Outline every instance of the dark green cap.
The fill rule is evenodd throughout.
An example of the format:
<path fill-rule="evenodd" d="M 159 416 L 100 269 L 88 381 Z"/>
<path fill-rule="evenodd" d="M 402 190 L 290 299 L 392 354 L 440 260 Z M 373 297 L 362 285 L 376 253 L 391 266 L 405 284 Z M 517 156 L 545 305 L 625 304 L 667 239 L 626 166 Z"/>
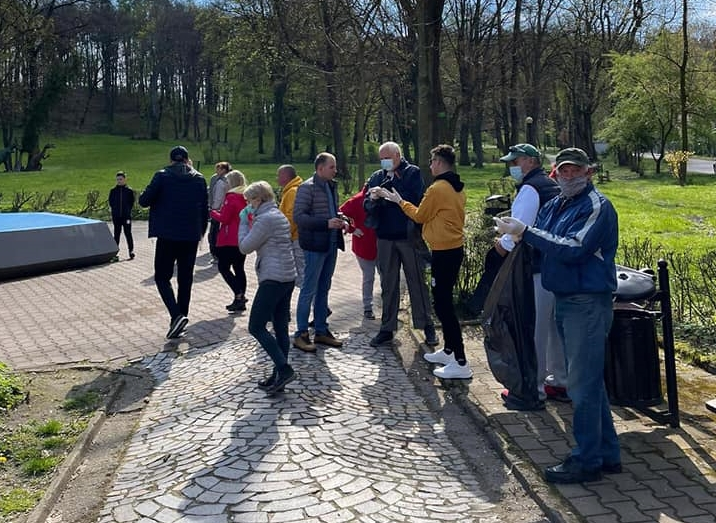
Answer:
<path fill-rule="evenodd" d="M 589 158 L 585 151 L 579 148 L 567 148 L 562 150 L 557 154 L 555 162 L 557 168 L 564 164 L 572 164 L 580 166 L 588 166 L 590 163 Z"/>
<path fill-rule="evenodd" d="M 521 156 L 526 157 L 540 158 L 541 154 L 539 150 L 531 144 L 524 143 L 515 145 L 509 147 L 509 153 L 506 155 L 500 158 L 500 161 L 505 162 L 510 162 Z"/>

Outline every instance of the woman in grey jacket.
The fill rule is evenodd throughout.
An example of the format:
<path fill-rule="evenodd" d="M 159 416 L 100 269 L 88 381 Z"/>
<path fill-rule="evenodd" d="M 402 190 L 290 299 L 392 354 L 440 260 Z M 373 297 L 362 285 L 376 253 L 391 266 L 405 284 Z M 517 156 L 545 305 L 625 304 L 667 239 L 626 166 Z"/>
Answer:
<path fill-rule="evenodd" d="M 271 376 L 258 382 L 258 387 L 270 394 L 283 391 L 284 387 L 297 376 L 288 362 L 288 353 L 290 345 L 288 326 L 290 318 L 290 302 L 297 274 L 294 261 L 289 221 L 277 207 L 272 187 L 265 180 L 248 185 L 243 193 L 248 205 L 241 213 L 239 232 L 239 248 L 243 254 L 257 252 L 255 267 L 259 284 L 251 308 L 248 330 L 254 336 L 274 362 L 274 368 Z M 269 321 L 274 325 L 275 337 L 265 328 Z"/>

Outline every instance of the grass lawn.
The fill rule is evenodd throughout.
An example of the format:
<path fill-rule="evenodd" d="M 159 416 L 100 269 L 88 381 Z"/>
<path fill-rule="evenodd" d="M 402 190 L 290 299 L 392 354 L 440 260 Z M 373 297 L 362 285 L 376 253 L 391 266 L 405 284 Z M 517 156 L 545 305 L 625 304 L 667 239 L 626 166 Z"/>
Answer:
<path fill-rule="evenodd" d="M 716 217 L 716 175 L 691 174 L 687 187 L 681 187 L 668 175 L 638 177 L 627 170 L 605 165 L 610 171 L 612 181 L 598 184 L 598 188 L 611 199 L 619 215 L 622 242 L 635 238 L 651 238 L 653 245 L 661 245 L 664 250 L 703 252 L 716 249 Z M 0 210 L 8 211 L 16 191 L 48 193 L 52 189 L 67 189 L 67 199 L 54 210 L 61 212 L 82 209 L 88 191 L 97 190 L 104 197 L 113 186 L 116 170 L 123 170 L 127 173 L 129 186 L 141 191 L 149 181 L 154 171 L 168 163 L 168 153 L 175 141 L 137 141 L 124 137 L 105 135 L 80 136 L 52 139 L 56 146 L 44 162 L 43 171 L 23 173 L 0 173 Z M 483 169 L 460 167 L 459 171 L 467 186 L 469 210 L 481 210 L 483 198 L 489 194 L 489 183 L 499 180 L 504 171 L 501 164 L 489 164 Z M 244 164 L 231 157 L 221 157 L 228 160 L 246 175 L 249 181 L 266 180 L 275 185 L 275 172 L 277 165 L 272 163 Z M 198 144 L 186 144 L 195 163 L 207 178 L 213 173 L 213 163 L 204 161 L 205 153 Z M 295 163 L 300 175 L 305 179 L 314 171 L 310 163 Z M 367 166 L 366 172 L 371 172 L 376 166 Z"/>

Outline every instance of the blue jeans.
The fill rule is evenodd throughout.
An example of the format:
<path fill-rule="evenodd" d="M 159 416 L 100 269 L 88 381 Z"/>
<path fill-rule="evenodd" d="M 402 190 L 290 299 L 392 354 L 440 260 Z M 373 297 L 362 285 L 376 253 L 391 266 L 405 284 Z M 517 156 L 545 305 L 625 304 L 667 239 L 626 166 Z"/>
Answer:
<path fill-rule="evenodd" d="M 327 318 L 328 310 L 328 295 L 337 259 L 337 247 L 333 244 L 328 252 L 304 251 L 305 259 L 304 277 L 297 303 L 296 321 L 298 334 L 308 331 L 309 316 L 312 302 L 314 309 L 314 326 L 316 334 L 325 334 L 328 330 Z"/>
<path fill-rule="evenodd" d="M 273 361 L 277 370 L 286 365 L 290 346 L 290 339 L 288 331 L 288 327 L 290 316 L 290 305 L 294 282 L 280 282 L 269 280 L 260 282 L 252 303 L 248 327 L 249 333 L 254 336 Z M 274 326 L 275 338 L 265 327 L 270 320 Z"/>
<path fill-rule="evenodd" d="M 591 294 L 556 295 L 555 312 L 558 332 L 563 341 L 567 368 L 567 390 L 573 404 L 573 434 L 577 445 L 572 451 L 573 458 L 580 462 L 583 469 L 588 470 L 599 469 L 603 463 L 612 464 L 620 462 L 620 451 L 618 438 L 613 423 L 604 380 L 604 367 L 605 347 L 613 316 L 611 293 Z"/>

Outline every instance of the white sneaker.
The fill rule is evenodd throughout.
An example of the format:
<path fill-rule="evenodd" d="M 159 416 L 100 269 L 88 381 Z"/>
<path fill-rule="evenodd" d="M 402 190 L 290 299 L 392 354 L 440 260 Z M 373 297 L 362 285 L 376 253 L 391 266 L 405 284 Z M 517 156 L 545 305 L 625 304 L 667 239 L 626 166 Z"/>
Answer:
<path fill-rule="evenodd" d="M 423 356 L 425 360 L 431 363 L 445 365 L 455 362 L 454 353 L 448 354 L 442 349 L 433 353 L 424 353 Z"/>
<path fill-rule="evenodd" d="M 454 360 L 443 367 L 435 369 L 433 373 L 436 377 L 446 379 L 469 379 L 474 375 L 468 364 L 460 365 Z"/>

